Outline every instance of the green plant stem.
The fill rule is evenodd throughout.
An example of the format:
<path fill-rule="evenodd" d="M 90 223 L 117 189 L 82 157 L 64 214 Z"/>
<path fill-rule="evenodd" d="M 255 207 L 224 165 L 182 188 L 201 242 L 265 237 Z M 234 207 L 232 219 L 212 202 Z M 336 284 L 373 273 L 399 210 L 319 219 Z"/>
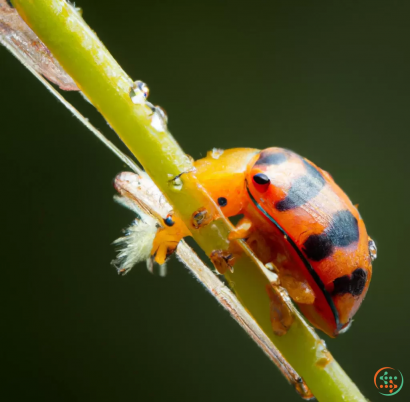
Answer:
<path fill-rule="evenodd" d="M 170 184 L 170 179 L 190 169 L 192 164 L 169 132 L 155 129 L 151 124 L 152 110 L 146 105 L 134 105 L 130 99 L 129 93 L 132 81 L 113 58 L 94 33 L 72 7 L 63 0 L 12 0 L 19 13 L 42 40 L 87 97 L 100 112 L 136 157 L 190 229 L 195 240 L 208 255 L 215 249 L 226 249 L 228 245 L 227 236 L 231 227 L 225 219 L 221 219 L 200 229 L 193 229 L 191 223 L 192 214 L 203 206 L 212 214 L 218 209 L 206 192 L 200 185 L 194 174 L 185 174 L 181 177 L 183 185 L 181 190 Z M 317 362 L 324 358 L 325 350 L 322 341 L 296 311 L 294 323 L 286 335 L 279 337 L 274 335 L 271 329 L 269 309 L 269 300 L 265 290 L 268 280 L 252 254 L 247 251 L 235 266 L 235 272 L 226 275 L 239 299 L 287 360 L 304 379 L 313 393 L 319 401 L 366 401 L 358 389 L 334 359 L 324 368 Z"/>

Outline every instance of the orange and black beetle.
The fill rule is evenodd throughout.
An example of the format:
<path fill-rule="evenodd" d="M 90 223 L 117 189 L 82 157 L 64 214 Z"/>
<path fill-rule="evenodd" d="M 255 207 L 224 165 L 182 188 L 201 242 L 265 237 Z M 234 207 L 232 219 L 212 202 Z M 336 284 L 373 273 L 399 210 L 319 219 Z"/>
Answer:
<path fill-rule="evenodd" d="M 302 312 L 313 325 L 333 337 L 346 330 L 365 296 L 372 276 L 372 260 L 377 256 L 374 242 L 370 239 L 358 210 L 329 174 L 306 159 L 289 150 L 280 148 L 269 148 L 262 151 L 254 149 L 239 148 L 223 151 L 214 149 L 204 158 L 194 162 L 195 175 L 227 217 L 243 215 L 234 232 L 230 234 L 230 239 L 244 239 L 263 263 L 274 268 L 283 287 Z M 172 219 L 164 216 L 164 228 L 159 231 L 151 252 L 159 264 L 163 263 L 181 237 L 189 235 L 189 231 L 177 216 Z M 162 239 L 166 239 L 171 246 L 166 248 Z"/>
<path fill-rule="evenodd" d="M 376 254 L 375 243 L 368 237 L 364 223 L 357 209 L 329 174 L 312 163 L 291 151 L 280 148 L 269 148 L 262 151 L 251 149 L 233 149 L 220 153 L 210 152 L 207 157 L 195 162 L 196 175 L 220 206 L 226 216 L 245 215 L 238 225 L 238 231 L 246 226 L 246 233 L 241 233 L 264 264 L 273 263 L 278 271 L 282 286 L 288 290 L 290 296 L 310 322 L 331 336 L 336 336 L 348 326 L 366 294 L 372 275 L 372 262 Z"/>

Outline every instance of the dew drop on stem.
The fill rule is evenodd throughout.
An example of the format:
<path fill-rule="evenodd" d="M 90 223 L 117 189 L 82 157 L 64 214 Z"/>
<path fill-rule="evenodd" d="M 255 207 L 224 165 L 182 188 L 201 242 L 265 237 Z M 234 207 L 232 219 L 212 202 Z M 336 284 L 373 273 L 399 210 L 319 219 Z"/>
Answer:
<path fill-rule="evenodd" d="M 152 117 L 151 118 L 151 126 L 155 129 L 160 132 L 163 132 L 167 130 L 167 126 L 168 118 L 166 113 L 163 108 L 159 106 L 155 106 Z"/>
<path fill-rule="evenodd" d="M 172 191 L 177 192 L 181 191 L 183 187 L 183 184 L 181 179 L 180 176 L 177 176 L 169 181 L 169 186 Z"/>
<path fill-rule="evenodd" d="M 143 104 L 148 97 L 149 93 L 149 87 L 143 82 L 138 80 L 134 82 L 130 90 L 129 94 L 131 99 L 134 104 Z"/>

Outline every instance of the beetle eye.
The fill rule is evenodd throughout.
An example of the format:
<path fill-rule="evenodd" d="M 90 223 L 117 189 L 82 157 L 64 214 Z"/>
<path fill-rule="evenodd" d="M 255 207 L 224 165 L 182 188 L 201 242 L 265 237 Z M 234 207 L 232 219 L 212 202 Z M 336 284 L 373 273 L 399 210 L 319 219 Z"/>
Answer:
<path fill-rule="evenodd" d="M 164 220 L 164 222 L 167 226 L 172 227 L 175 223 L 170 215 L 168 215 Z"/>
<path fill-rule="evenodd" d="M 217 201 L 218 201 L 218 205 L 222 207 L 225 207 L 226 206 L 228 202 L 226 198 L 224 197 L 219 197 Z"/>
<path fill-rule="evenodd" d="M 260 185 L 266 185 L 270 184 L 270 180 L 269 177 L 262 173 L 260 173 L 253 176 L 253 178 L 254 182 Z"/>

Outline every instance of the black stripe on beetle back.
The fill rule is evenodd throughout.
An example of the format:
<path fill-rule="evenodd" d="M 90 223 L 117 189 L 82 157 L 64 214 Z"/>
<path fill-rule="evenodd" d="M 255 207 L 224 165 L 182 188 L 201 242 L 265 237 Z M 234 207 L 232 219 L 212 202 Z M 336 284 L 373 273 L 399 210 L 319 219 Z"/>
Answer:
<path fill-rule="evenodd" d="M 348 293 L 354 296 L 360 296 L 362 293 L 365 287 L 367 279 L 367 273 L 363 268 L 358 268 L 350 275 L 345 275 L 334 280 L 333 282 L 334 286 L 334 290 L 332 291 L 332 295 L 342 295 Z"/>
<path fill-rule="evenodd" d="M 278 211 L 282 212 L 302 206 L 310 200 L 317 196 L 324 186 L 325 184 L 325 180 L 321 173 L 312 165 L 304 159 L 302 159 L 307 171 L 307 174 L 295 180 L 287 195 L 283 200 L 276 202 L 275 207 Z"/>
<path fill-rule="evenodd" d="M 261 152 L 257 161 L 254 166 L 263 165 L 278 165 L 284 163 L 287 159 L 287 155 L 283 152 L 273 152 L 270 150 L 266 150 Z"/>
<path fill-rule="evenodd" d="M 333 215 L 332 220 L 329 226 L 329 229 L 327 229 L 328 235 L 331 239 L 333 245 L 340 247 L 345 247 L 359 240 L 359 234 L 358 221 L 352 214 L 349 210 L 342 210 L 344 211 L 339 211 Z"/>
<path fill-rule="evenodd" d="M 14 8 L 14 7 L 11 2 L 10 0 L 6 0 L 7 4 L 12 8 Z"/>
<path fill-rule="evenodd" d="M 311 260 L 316 261 L 320 261 L 330 256 L 333 252 L 334 248 L 331 239 L 324 232 L 323 234 L 314 234 L 309 236 L 306 240 L 303 246 L 303 250 L 307 257 Z"/>
<path fill-rule="evenodd" d="M 279 224 L 256 200 L 253 196 L 249 189 L 247 182 L 246 183 L 246 188 L 249 196 L 251 200 L 254 204 L 276 227 L 282 234 L 286 240 L 295 251 L 312 277 L 315 282 L 319 288 L 322 292 L 332 312 L 334 317 L 337 330 L 339 330 L 344 326 L 340 323 L 338 311 L 329 292 L 327 290 L 319 275 L 313 268 L 310 263 L 298 247 L 291 237 L 289 237 L 287 233 Z"/>
<path fill-rule="evenodd" d="M 314 234 L 309 236 L 306 240 L 303 246 L 303 250 L 309 259 L 315 261 L 319 261 L 330 256 L 333 252 L 335 247 L 345 247 L 359 240 L 358 220 L 347 210 L 339 211 L 333 215 L 332 220 L 327 228 L 320 234 Z"/>

